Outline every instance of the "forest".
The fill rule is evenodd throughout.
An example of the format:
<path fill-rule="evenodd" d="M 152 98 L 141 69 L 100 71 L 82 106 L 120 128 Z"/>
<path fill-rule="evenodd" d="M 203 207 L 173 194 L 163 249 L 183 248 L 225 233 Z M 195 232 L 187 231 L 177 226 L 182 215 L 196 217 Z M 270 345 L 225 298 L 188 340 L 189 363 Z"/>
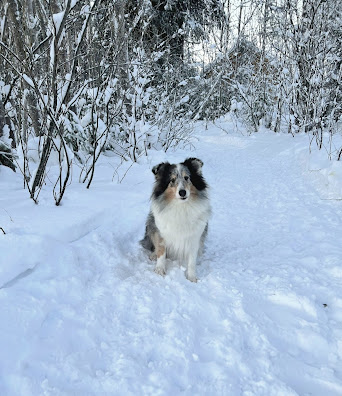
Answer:
<path fill-rule="evenodd" d="M 70 182 L 72 162 L 78 162 L 82 167 L 80 181 L 89 188 L 92 182 L 97 161 L 102 154 L 109 151 L 123 162 L 136 162 L 151 149 L 167 151 L 190 143 L 193 124 L 199 120 L 212 122 L 229 113 L 245 124 L 250 134 L 265 128 L 276 133 L 307 134 L 311 145 L 317 145 L 332 160 L 342 160 L 342 148 L 334 145 L 334 135 L 341 135 L 342 87 L 342 3 L 338 0 L 75 0 L 3 0 L 0 5 L 0 164 L 23 174 L 23 183 L 30 197 L 36 202 L 46 177 L 49 160 L 52 156 L 59 161 L 59 174 L 54 181 L 53 194 L 56 205 L 60 204 Z"/>

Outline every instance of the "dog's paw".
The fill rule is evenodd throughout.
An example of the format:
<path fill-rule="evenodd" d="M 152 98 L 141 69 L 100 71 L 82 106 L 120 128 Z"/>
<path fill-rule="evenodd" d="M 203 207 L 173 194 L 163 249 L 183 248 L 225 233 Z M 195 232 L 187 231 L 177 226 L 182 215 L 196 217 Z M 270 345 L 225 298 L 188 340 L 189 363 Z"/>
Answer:
<path fill-rule="evenodd" d="M 154 270 L 155 273 L 159 275 L 164 276 L 166 275 L 166 271 L 165 268 L 160 267 L 156 267 Z"/>
<path fill-rule="evenodd" d="M 157 259 L 157 254 L 155 252 L 151 252 L 153 253 L 150 253 L 149 257 L 150 261 L 156 261 Z"/>
<path fill-rule="evenodd" d="M 192 282 L 197 283 L 198 280 L 196 276 L 193 276 L 187 275 L 187 279 Z"/>

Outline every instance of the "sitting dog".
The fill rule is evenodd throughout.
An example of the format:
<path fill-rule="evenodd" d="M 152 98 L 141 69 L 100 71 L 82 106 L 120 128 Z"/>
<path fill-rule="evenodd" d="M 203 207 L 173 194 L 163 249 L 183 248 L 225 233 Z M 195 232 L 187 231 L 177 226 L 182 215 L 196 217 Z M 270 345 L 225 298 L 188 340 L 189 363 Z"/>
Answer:
<path fill-rule="evenodd" d="M 208 195 L 208 187 L 202 175 L 203 162 L 196 158 L 189 158 L 179 164 L 161 163 L 153 167 L 152 171 L 155 176 L 155 183 L 151 198 L 151 208 L 147 219 L 145 236 L 141 243 L 144 248 L 152 252 L 157 259 L 155 270 L 156 274 L 165 275 L 166 271 L 166 258 L 176 259 L 183 263 L 187 266 L 187 277 L 191 282 L 196 282 L 196 261 L 202 250 L 208 227 L 208 222 L 211 210 Z"/>

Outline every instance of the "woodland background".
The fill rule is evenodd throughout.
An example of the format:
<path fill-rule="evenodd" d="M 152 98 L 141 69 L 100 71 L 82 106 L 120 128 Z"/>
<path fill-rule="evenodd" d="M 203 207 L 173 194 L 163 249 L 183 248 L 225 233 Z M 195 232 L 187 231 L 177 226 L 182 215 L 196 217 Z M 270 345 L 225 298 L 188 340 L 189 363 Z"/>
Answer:
<path fill-rule="evenodd" d="M 53 196 L 58 206 L 70 182 L 72 163 L 76 161 L 82 166 L 81 182 L 91 185 L 97 160 L 103 152 L 118 156 L 122 162 L 136 162 L 151 149 L 166 150 L 191 143 L 192 124 L 198 120 L 214 121 L 229 112 L 246 125 L 251 134 L 265 127 L 277 133 L 308 133 L 310 144 L 316 144 L 333 160 L 342 160 L 342 149 L 333 144 L 335 134 L 341 135 L 342 89 L 342 3 L 338 0 L 317 1 L 313 0 L 183 0 L 3 0 L 0 5 L 0 163 L 22 173 L 24 184 L 31 198 L 36 202 L 47 174 L 48 165 L 52 158 L 59 164 L 59 173 L 53 183 Z"/>

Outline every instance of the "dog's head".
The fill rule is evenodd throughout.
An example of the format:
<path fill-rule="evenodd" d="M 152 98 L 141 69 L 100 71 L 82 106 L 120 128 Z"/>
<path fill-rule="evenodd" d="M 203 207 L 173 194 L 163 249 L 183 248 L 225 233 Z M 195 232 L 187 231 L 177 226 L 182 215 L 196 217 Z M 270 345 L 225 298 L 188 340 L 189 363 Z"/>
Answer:
<path fill-rule="evenodd" d="M 198 192 L 206 189 L 207 185 L 202 175 L 201 169 L 203 165 L 202 161 L 196 158 L 189 158 L 179 164 L 161 163 L 153 167 L 152 172 L 154 173 L 156 180 L 155 186 L 152 197 L 157 198 L 163 195 L 166 200 L 170 201 L 174 199 L 185 202 L 190 198 L 195 198 L 198 196 Z"/>

